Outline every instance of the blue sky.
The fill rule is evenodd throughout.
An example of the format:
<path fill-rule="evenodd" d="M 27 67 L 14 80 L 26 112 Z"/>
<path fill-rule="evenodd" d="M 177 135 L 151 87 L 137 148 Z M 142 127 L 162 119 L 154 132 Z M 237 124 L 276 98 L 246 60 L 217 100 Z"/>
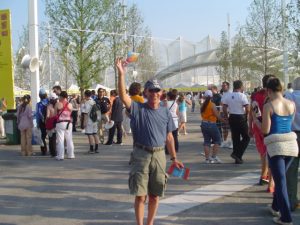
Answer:
<path fill-rule="evenodd" d="M 236 30 L 239 25 L 243 25 L 248 14 L 248 8 L 253 0 L 169 0 L 125 0 L 126 4 L 136 3 L 142 14 L 146 24 L 150 29 L 154 37 L 175 39 L 180 36 L 189 41 L 199 41 L 208 35 L 210 35 L 216 39 L 219 39 L 220 34 L 223 30 L 227 30 L 227 14 L 229 13 L 231 18 L 232 34 L 236 33 Z M 17 44 L 18 38 L 22 31 L 22 26 L 27 24 L 28 18 L 28 0 L 0 0 L 0 9 L 10 9 L 12 14 L 12 24 L 13 48 L 17 48 Z M 44 0 L 38 0 L 39 14 L 39 23 L 46 20 L 44 13 Z"/>

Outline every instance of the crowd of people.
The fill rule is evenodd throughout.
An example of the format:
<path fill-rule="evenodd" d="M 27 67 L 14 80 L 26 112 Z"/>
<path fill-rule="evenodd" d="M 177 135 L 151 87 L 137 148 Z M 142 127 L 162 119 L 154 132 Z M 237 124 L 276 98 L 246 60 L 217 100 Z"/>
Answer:
<path fill-rule="evenodd" d="M 300 207 L 299 201 L 297 197 L 298 189 L 299 148 L 300 144 L 300 122 L 299 118 L 300 108 L 300 76 L 294 80 L 293 85 L 289 84 L 287 89 L 284 93 L 281 81 L 275 75 L 265 75 L 262 80 L 263 87 L 257 89 L 251 94 L 250 99 L 245 95 L 242 81 L 238 80 L 233 82 L 233 91 L 224 93 L 219 97 L 215 86 L 204 92 L 204 102 L 201 107 L 201 118 L 202 116 L 201 128 L 204 139 L 205 163 L 220 163 L 221 161 L 217 156 L 218 149 L 221 144 L 222 131 L 218 128 L 217 123 L 218 119 L 223 128 L 229 125 L 233 148 L 231 156 L 235 161 L 236 165 L 244 163 L 243 156 L 251 137 L 253 137 L 261 160 L 261 175 L 259 181 L 259 185 L 268 184 L 268 192 L 273 193 L 273 199 L 272 204 L 268 205 L 268 209 L 274 217 L 273 220 L 276 224 L 288 225 L 294 224 L 292 222 L 291 212 Z M 223 142 L 228 136 L 228 131 L 225 137 L 223 131 Z M 222 87 L 230 85 L 223 81 Z M 216 108 L 221 105 L 219 112 Z M 210 151 L 212 145 L 212 151 Z"/>
<path fill-rule="evenodd" d="M 127 92 L 125 85 L 126 64 L 119 58 L 115 64 L 119 74 L 118 85 L 118 91 L 111 90 L 109 97 L 105 89 L 101 88 L 95 91 L 85 90 L 82 100 L 78 95 L 68 96 L 67 92 L 62 90 L 60 86 L 54 86 L 49 95 L 44 89 L 40 89 L 39 94 L 40 100 L 36 106 L 36 112 L 32 113 L 31 100 L 29 94 L 24 96 L 17 109 L 17 122 L 21 135 L 21 155 L 26 156 L 33 155 L 32 144 L 33 114 L 36 119 L 36 125 L 40 132 L 42 142 L 40 149 L 42 155 L 50 155 L 60 161 L 66 157 L 74 160 L 75 154 L 72 133 L 77 132 L 79 128 L 86 135 L 89 146 L 87 153 L 92 154 L 99 153 L 101 143 L 105 146 L 122 145 L 124 136 L 132 134 L 133 142 L 133 149 L 129 163 L 131 167 L 129 175 L 129 187 L 131 194 L 135 195 L 135 208 L 137 224 L 143 224 L 144 212 L 144 204 L 147 198 L 149 202 L 147 224 L 153 224 L 160 196 L 164 194 L 166 179 L 166 158 L 168 154 L 175 167 L 181 168 L 185 166 L 177 159 L 180 143 L 178 139 L 179 134 L 187 135 L 187 110 L 190 105 L 192 113 L 199 113 L 201 122 L 200 126 L 203 137 L 205 163 L 211 164 L 222 163 L 218 155 L 220 147 L 232 148 L 231 156 L 236 164 L 244 164 L 244 154 L 253 136 L 261 163 L 261 174 L 259 180 L 260 185 L 268 184 L 268 191 L 273 193 L 273 203 L 268 207 L 274 218 L 274 223 L 288 225 L 292 224 L 291 212 L 300 207 L 297 195 L 298 172 L 299 164 L 300 116 L 300 78 L 295 79 L 293 85 L 285 93 L 279 79 L 272 75 L 265 75 L 262 80 L 262 88 L 258 88 L 249 96 L 245 94 L 243 82 L 239 80 L 234 81 L 232 92 L 228 82 L 223 82 L 220 91 L 215 85 L 211 85 L 205 92 L 185 94 L 178 92 L 175 88 L 165 92 L 158 81 L 154 79 L 147 81 L 143 89 L 141 84 L 136 82 L 132 83 Z M 200 113 L 196 108 L 197 101 L 200 106 Z M 48 135 L 48 146 L 46 141 Z"/>

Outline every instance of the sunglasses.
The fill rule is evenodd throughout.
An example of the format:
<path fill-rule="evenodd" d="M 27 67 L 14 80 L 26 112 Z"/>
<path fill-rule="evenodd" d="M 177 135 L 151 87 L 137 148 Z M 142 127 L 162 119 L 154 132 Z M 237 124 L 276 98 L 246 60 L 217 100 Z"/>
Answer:
<path fill-rule="evenodd" d="M 160 89 L 150 89 L 149 92 L 152 93 L 156 93 L 160 92 Z"/>

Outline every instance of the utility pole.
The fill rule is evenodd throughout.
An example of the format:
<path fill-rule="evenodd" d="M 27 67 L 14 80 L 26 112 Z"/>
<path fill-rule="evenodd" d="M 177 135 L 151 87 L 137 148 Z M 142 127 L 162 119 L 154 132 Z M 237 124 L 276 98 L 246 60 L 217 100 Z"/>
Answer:
<path fill-rule="evenodd" d="M 31 58 L 35 57 L 39 58 L 38 39 L 38 17 L 37 0 L 29 0 L 28 11 L 29 31 L 29 42 L 30 54 Z M 40 86 L 39 71 L 39 69 L 36 69 L 35 72 L 31 72 L 31 93 L 32 105 L 33 111 L 35 111 L 37 100 L 38 102 L 38 94 Z"/>

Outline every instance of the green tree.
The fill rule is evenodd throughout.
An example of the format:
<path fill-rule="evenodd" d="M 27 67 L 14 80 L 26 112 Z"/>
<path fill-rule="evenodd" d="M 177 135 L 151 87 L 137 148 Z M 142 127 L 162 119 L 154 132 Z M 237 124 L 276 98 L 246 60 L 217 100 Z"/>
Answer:
<path fill-rule="evenodd" d="M 29 71 L 25 69 L 21 66 L 21 62 L 24 55 L 29 53 L 29 40 L 28 27 L 23 26 L 22 29 L 20 36 L 19 34 L 18 48 L 14 58 L 14 81 L 15 85 L 23 89 L 29 90 L 30 88 L 30 75 Z"/>
<path fill-rule="evenodd" d="M 241 28 L 238 33 L 235 37 L 234 39 L 234 43 L 232 49 L 232 68 L 233 80 L 241 80 L 246 81 L 250 83 L 255 87 L 260 86 L 261 74 L 262 73 L 258 71 L 257 62 L 257 58 L 253 58 L 253 49 L 249 44 L 246 39 L 242 28 Z"/>
<path fill-rule="evenodd" d="M 249 69 L 247 63 L 248 65 L 248 60 L 247 43 L 245 38 L 242 34 L 242 33 L 241 29 L 240 31 L 236 36 L 234 39 L 234 44 L 232 48 L 232 68 L 233 78 L 241 80 L 245 78 L 247 73 Z"/>
<path fill-rule="evenodd" d="M 115 84 L 117 84 L 117 71 L 115 67 L 115 62 L 117 57 L 122 56 L 126 57 L 126 53 L 129 51 L 138 52 L 140 55 L 138 62 L 133 65 L 128 67 L 128 73 L 131 74 L 135 71 L 137 72 L 139 80 L 143 81 L 149 77 L 154 75 L 157 69 L 157 63 L 155 63 L 155 59 L 150 54 L 151 45 L 150 32 L 144 25 L 144 20 L 136 4 L 131 5 L 127 11 L 127 7 L 121 4 L 120 1 L 112 1 L 112 6 L 108 13 L 110 19 L 107 25 L 107 31 L 112 34 L 106 41 L 108 51 L 109 59 L 109 65 L 114 68 L 115 76 Z M 127 83 L 129 83 L 135 80 L 135 76 L 128 76 Z M 149 71 L 152 71 L 151 75 Z"/>
<path fill-rule="evenodd" d="M 151 51 L 152 49 L 152 43 L 151 34 L 148 28 L 144 26 L 144 20 L 139 10 L 138 9 L 136 4 L 134 4 L 128 9 L 127 24 L 127 30 L 128 34 L 127 43 L 130 51 L 137 52 L 140 54 L 137 64 L 133 66 L 132 70 L 137 72 L 137 77 L 140 82 L 144 82 L 154 76 L 158 69 L 158 63 Z M 134 81 L 137 79 L 133 76 L 132 80 Z"/>
<path fill-rule="evenodd" d="M 294 66 L 293 75 L 294 77 L 299 76 L 300 72 L 300 54 L 299 56 L 300 48 L 300 1 L 298 0 L 291 0 L 288 6 L 289 16 L 288 22 L 289 21 L 288 27 L 290 32 L 290 39 L 293 40 L 289 42 L 290 44 L 290 50 L 291 54 L 289 63 L 290 63 Z"/>
<path fill-rule="evenodd" d="M 218 65 L 216 68 L 216 70 L 220 77 L 220 80 L 225 81 L 231 82 L 232 81 L 232 77 L 230 75 L 230 63 L 231 57 L 229 51 L 229 43 L 227 35 L 225 31 L 224 30 L 221 34 L 221 38 L 219 47 L 216 53 L 216 55 L 218 59 Z"/>
<path fill-rule="evenodd" d="M 250 5 L 248 18 L 247 18 L 245 27 L 247 35 L 247 39 L 249 43 L 249 45 L 253 47 L 253 53 L 255 57 L 256 61 L 256 66 L 264 75 L 273 72 L 275 67 L 274 64 L 277 52 L 270 49 L 273 47 L 277 48 L 281 46 L 280 38 L 281 20 L 277 18 L 281 18 L 281 10 L 278 1 L 274 0 L 254 0 Z"/>
<path fill-rule="evenodd" d="M 104 44 L 106 35 L 101 32 L 109 20 L 107 12 L 111 6 L 111 0 L 75 0 L 71 1 L 65 0 L 46 0 L 46 13 L 49 17 L 49 21 L 53 31 L 54 38 L 52 46 L 57 50 L 65 65 L 66 72 L 75 78 L 82 94 L 83 94 L 84 89 L 90 88 L 93 83 L 100 81 L 100 73 L 107 67 L 106 52 L 106 48 Z M 74 46 L 71 47 L 70 43 L 74 43 Z"/>
<path fill-rule="evenodd" d="M 114 69 L 115 85 L 116 90 L 117 88 L 117 81 L 118 77 L 117 74 L 117 70 L 115 66 L 115 62 L 117 57 L 124 56 L 127 48 L 126 39 L 126 30 L 127 18 L 129 17 L 125 17 L 125 14 L 126 6 L 121 4 L 121 2 L 117 0 L 111 0 L 111 6 L 109 10 L 107 11 L 107 15 L 109 19 L 107 22 L 106 27 L 106 32 L 107 30 L 110 34 L 111 33 L 106 40 L 107 53 L 108 59 L 108 64 Z"/>

